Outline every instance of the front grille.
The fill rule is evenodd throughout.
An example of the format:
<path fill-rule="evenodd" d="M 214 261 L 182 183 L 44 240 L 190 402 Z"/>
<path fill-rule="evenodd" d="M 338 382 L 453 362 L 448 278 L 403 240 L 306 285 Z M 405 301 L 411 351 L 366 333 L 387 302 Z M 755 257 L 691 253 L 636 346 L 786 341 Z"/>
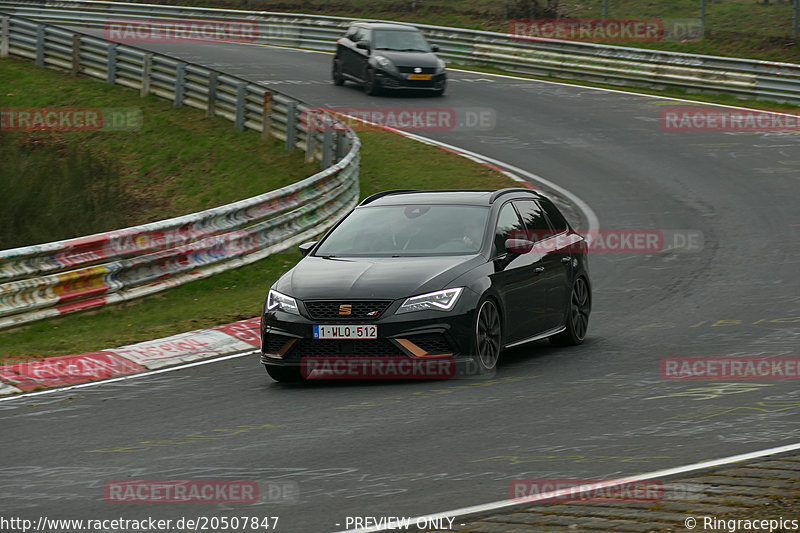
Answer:
<path fill-rule="evenodd" d="M 408 337 L 408 340 L 412 342 L 420 348 L 429 354 L 436 354 L 453 353 L 454 351 L 452 347 L 442 333 L 431 333 L 429 334 L 413 335 Z"/>
<path fill-rule="evenodd" d="M 381 315 L 391 303 L 391 300 L 370 300 L 348 301 L 305 301 L 304 303 L 311 318 L 317 320 L 329 320 L 333 319 L 352 320 L 374 320 L 380 317 Z M 341 311 L 346 309 L 341 306 L 349 306 L 350 314 L 341 315 Z"/>
<path fill-rule="evenodd" d="M 291 349 L 291 355 L 300 357 L 339 356 L 400 356 L 405 354 L 398 347 L 387 339 L 340 340 L 326 339 L 302 339 Z"/>
<path fill-rule="evenodd" d="M 403 80 L 403 86 L 411 89 L 416 88 L 431 88 L 440 87 L 440 83 L 432 79 L 432 80 Z"/>
<path fill-rule="evenodd" d="M 422 67 L 420 72 L 415 72 L 415 67 L 398 67 L 398 69 L 401 73 L 408 74 L 429 74 L 434 75 L 437 69 L 433 67 Z"/>

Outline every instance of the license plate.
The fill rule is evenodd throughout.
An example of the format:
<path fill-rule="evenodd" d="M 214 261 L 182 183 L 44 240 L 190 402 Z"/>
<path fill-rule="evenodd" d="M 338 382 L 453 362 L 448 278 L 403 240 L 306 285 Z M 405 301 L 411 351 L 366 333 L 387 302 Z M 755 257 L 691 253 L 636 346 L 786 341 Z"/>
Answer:
<path fill-rule="evenodd" d="M 431 75 L 427 74 L 408 74 L 408 80 L 429 80 L 431 79 Z"/>
<path fill-rule="evenodd" d="M 313 328 L 313 337 L 316 339 L 377 339 L 377 325 L 315 325 Z"/>

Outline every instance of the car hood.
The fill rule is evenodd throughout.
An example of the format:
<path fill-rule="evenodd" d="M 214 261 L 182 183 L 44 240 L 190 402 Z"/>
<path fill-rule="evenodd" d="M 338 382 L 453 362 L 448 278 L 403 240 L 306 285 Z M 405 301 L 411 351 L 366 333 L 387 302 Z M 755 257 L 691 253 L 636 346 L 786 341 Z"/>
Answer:
<path fill-rule="evenodd" d="M 486 261 L 481 255 L 465 256 L 384 258 L 326 258 L 309 256 L 304 258 L 292 269 L 279 279 L 275 286 L 278 291 L 299 299 L 397 299 L 442 289 L 459 276 Z"/>
<path fill-rule="evenodd" d="M 396 67 L 415 67 L 436 68 L 438 64 L 436 53 L 430 52 L 403 52 L 384 50 L 375 50 L 375 55 L 381 55 L 392 61 Z"/>

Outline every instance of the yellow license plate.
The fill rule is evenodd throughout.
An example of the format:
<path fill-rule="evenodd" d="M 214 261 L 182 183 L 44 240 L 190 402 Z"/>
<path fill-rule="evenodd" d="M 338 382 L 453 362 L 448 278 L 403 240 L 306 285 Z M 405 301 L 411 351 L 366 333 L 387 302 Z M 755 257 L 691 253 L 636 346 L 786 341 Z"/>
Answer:
<path fill-rule="evenodd" d="M 431 79 L 431 75 L 427 74 L 409 74 L 408 76 L 408 80 L 429 80 Z"/>

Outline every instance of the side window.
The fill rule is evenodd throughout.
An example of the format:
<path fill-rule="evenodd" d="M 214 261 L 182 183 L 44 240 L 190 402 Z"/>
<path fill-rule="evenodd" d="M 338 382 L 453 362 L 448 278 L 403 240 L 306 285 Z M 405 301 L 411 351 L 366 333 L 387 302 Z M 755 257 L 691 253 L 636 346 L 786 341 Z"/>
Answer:
<path fill-rule="evenodd" d="M 355 37 L 359 29 L 359 27 L 355 25 L 351 25 L 344 36 L 345 37 L 354 42 L 356 42 Z"/>
<path fill-rule="evenodd" d="M 545 212 L 550 223 L 555 231 L 556 234 L 562 233 L 568 229 L 568 224 L 566 220 L 553 203 L 549 200 L 543 199 L 540 203 Z"/>
<path fill-rule="evenodd" d="M 552 232 L 545 217 L 544 213 L 539 205 L 534 200 L 522 200 L 513 202 L 517 208 L 525 225 L 525 235 L 527 239 L 533 242 L 538 242 L 551 236 Z"/>
<path fill-rule="evenodd" d="M 501 255 L 506 253 L 505 240 L 511 238 L 518 238 L 523 229 L 523 225 L 519 218 L 516 211 L 509 201 L 501 210 L 498 219 L 495 235 L 495 255 Z"/>

